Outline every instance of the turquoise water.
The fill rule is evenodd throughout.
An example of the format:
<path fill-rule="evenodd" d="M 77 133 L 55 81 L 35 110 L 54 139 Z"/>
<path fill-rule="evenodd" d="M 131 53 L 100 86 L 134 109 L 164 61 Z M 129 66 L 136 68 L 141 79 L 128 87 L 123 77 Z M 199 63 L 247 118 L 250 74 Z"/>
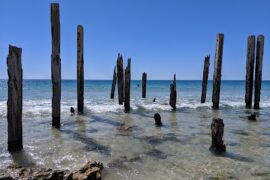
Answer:
<path fill-rule="evenodd" d="M 25 80 L 24 83 L 23 97 L 24 101 L 24 113 L 32 113 L 36 114 L 49 113 L 52 94 L 51 89 L 51 80 Z M 121 111 L 122 108 L 118 109 L 116 101 L 111 101 L 109 98 L 110 95 L 111 81 L 107 80 L 89 80 L 85 82 L 85 104 L 88 109 L 93 112 L 112 111 Z M 211 106 L 212 81 L 209 81 L 207 95 L 207 103 L 203 105 L 200 104 L 201 88 L 201 81 L 177 81 L 178 102 L 177 100 L 178 107 L 182 107 L 195 108 L 199 106 Z M 221 89 L 221 98 L 220 102 L 222 107 L 228 106 L 233 107 L 244 107 L 245 83 L 244 81 L 223 81 Z M 153 81 L 148 81 L 147 88 L 147 100 L 151 101 L 155 97 L 157 100 L 156 107 L 162 109 L 170 109 L 162 105 L 168 103 L 169 97 L 169 86 L 172 81 Z M 64 80 L 62 83 L 62 107 L 63 113 L 68 113 L 69 107 L 71 106 L 76 107 L 76 81 L 72 80 Z M 141 86 L 137 87 L 142 83 L 139 81 L 132 81 L 131 86 L 131 106 L 135 109 L 142 104 L 141 95 Z M 4 80 L 0 80 L 0 111 L 2 115 L 6 114 L 7 86 L 7 82 Z M 264 81 L 262 86 L 261 107 L 264 108 L 270 107 L 270 81 Z M 117 99 L 117 87 L 115 95 Z M 107 107 L 107 109 L 103 109 L 102 106 Z"/>
<path fill-rule="evenodd" d="M 206 104 L 200 104 L 201 86 L 201 81 L 177 81 L 177 111 L 172 113 L 169 103 L 169 85 L 172 81 L 147 81 L 147 99 L 141 99 L 141 81 L 131 81 L 131 106 L 132 110 L 129 114 L 123 112 L 123 106 L 118 105 L 116 87 L 115 99 L 111 101 L 110 96 L 111 81 L 90 80 L 85 82 L 85 115 L 70 116 L 69 110 L 71 106 L 76 107 L 76 80 L 62 80 L 61 120 L 62 124 L 60 131 L 51 127 L 51 80 L 25 80 L 23 94 L 23 125 L 24 151 L 13 154 L 7 153 L 7 124 L 6 116 L 7 84 L 6 80 L 0 80 L 0 170 L 4 170 L 8 165 L 15 164 L 26 166 L 40 166 L 44 167 L 76 169 L 88 160 L 99 160 L 105 164 L 104 179 L 202 179 L 221 178 L 244 179 L 270 179 L 270 81 L 264 81 L 262 85 L 261 104 L 261 109 L 256 111 L 245 109 L 244 99 L 245 93 L 245 81 L 222 81 L 220 106 L 220 110 L 211 110 L 211 104 L 212 82 L 210 81 L 208 87 L 207 100 Z M 210 130 L 210 125 L 213 117 L 219 117 L 223 118 L 225 125 L 224 141 L 227 146 L 227 153 L 223 156 L 217 156 L 207 151 L 211 143 Z M 164 126 L 160 129 L 154 126 L 153 116 L 155 112 L 160 112 Z M 257 113 L 258 122 L 249 122 L 246 117 L 252 112 Z M 127 126 L 132 126 L 132 131 L 126 132 L 119 129 L 123 122 Z M 156 97 L 156 103 L 151 101 Z"/>

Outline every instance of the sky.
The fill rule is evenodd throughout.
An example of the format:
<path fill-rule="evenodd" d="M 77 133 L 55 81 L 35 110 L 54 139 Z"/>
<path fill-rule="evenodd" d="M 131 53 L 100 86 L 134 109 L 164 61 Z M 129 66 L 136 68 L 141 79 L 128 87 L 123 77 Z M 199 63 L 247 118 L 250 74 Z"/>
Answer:
<path fill-rule="evenodd" d="M 178 80 L 198 80 L 202 79 L 204 56 L 211 54 L 209 79 L 212 79 L 215 51 L 216 34 L 221 32 L 225 34 L 224 42 L 222 80 L 245 80 L 247 40 L 248 35 L 265 35 L 265 41 L 263 71 L 263 80 L 270 80 L 270 29 L 270 0 L 61 0 L 57 1 L 41 0 L 0 0 L 0 79 L 7 79 L 7 73 L 6 58 L 8 54 L 8 45 L 11 44 L 22 48 L 23 79 L 51 79 L 51 36 L 50 13 L 50 2 L 60 2 L 61 41 L 62 79 L 76 79 L 77 25 L 81 24 L 84 28 L 84 57 L 85 79 L 112 79 L 114 65 L 115 65 L 118 53 L 122 53 L 125 67 L 130 56 L 132 60 L 131 68 L 132 74 L 132 79 L 141 79 L 143 71 L 148 73 L 148 79 L 159 80 L 172 79 L 175 72 Z"/>

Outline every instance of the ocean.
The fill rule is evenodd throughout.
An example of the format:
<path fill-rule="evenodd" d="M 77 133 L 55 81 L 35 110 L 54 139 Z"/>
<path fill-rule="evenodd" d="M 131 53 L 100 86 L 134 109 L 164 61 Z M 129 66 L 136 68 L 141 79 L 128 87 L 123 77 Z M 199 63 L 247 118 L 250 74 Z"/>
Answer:
<path fill-rule="evenodd" d="M 270 179 L 270 81 L 263 81 L 261 95 L 261 110 L 245 109 L 245 81 L 222 81 L 220 101 L 220 110 L 211 109 L 212 81 L 209 81 L 206 103 L 200 104 L 201 88 L 201 81 L 177 81 L 177 109 L 174 113 L 168 104 L 169 100 L 170 81 L 151 80 L 147 82 L 147 95 L 146 99 L 141 99 L 141 81 L 135 80 L 131 82 L 131 113 L 124 113 L 122 104 L 118 106 L 117 87 L 115 93 L 115 100 L 110 100 L 111 80 L 85 80 L 85 113 L 81 115 L 70 116 L 70 107 L 76 107 L 77 101 L 77 85 L 75 80 L 62 80 L 61 119 L 62 126 L 59 130 L 51 127 L 51 100 L 52 92 L 50 80 L 24 80 L 23 85 L 23 139 L 24 151 L 10 154 L 7 150 L 7 80 L 0 80 L 0 171 L 12 164 L 30 167 L 44 167 L 74 170 L 80 168 L 82 164 L 90 160 L 100 160 L 105 166 L 103 173 L 104 179 L 116 180 L 121 179 L 210 179 L 220 178 L 235 179 Z M 225 124 L 224 135 L 224 142 L 227 147 L 227 152 L 222 155 L 217 155 L 210 152 L 211 138 L 210 125 L 213 117 L 219 117 L 223 119 Z M 154 126 L 154 113 L 160 113 L 163 124 L 161 128 Z M 258 120 L 254 122 L 248 121 L 246 117 L 253 112 L 257 114 Z M 123 124 L 133 127 L 130 131 L 123 131 L 118 128 Z M 156 102 L 152 101 L 156 97 Z"/>

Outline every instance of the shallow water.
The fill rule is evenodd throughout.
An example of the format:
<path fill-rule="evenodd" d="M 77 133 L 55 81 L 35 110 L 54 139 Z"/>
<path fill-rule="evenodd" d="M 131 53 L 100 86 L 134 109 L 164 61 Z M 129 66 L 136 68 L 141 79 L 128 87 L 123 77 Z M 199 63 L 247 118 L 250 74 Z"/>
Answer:
<path fill-rule="evenodd" d="M 169 87 L 170 81 L 148 81 L 147 99 L 141 99 L 141 87 L 136 87 L 141 81 L 132 81 L 131 96 L 132 113 L 123 113 L 123 106 L 117 105 L 117 94 L 115 100 L 109 100 L 111 81 L 86 81 L 85 88 L 85 115 L 76 116 L 70 116 L 69 111 L 70 106 L 76 107 L 76 81 L 63 81 L 62 90 L 62 128 L 58 130 L 51 127 L 51 86 L 50 81 L 32 81 L 28 80 L 24 82 L 23 132 L 24 144 L 24 151 L 12 154 L 7 152 L 6 98 L 7 98 L 6 81 L 0 80 L 0 170 L 14 163 L 23 166 L 36 166 L 66 169 L 78 169 L 85 161 L 96 160 L 102 161 L 105 167 L 103 175 L 105 179 L 192 179 L 215 179 L 219 178 L 236 179 L 270 179 L 270 84 L 268 80 L 263 82 L 261 110 L 255 111 L 258 116 L 258 122 L 249 122 L 246 117 L 253 111 L 244 109 L 244 81 L 222 81 L 221 100 L 220 110 L 211 110 L 211 81 L 209 84 L 206 105 L 199 104 L 201 81 L 177 81 L 178 95 L 178 107 L 176 112 L 172 112 L 167 104 L 169 96 Z M 225 126 L 224 141 L 227 147 L 227 152 L 223 155 L 215 155 L 208 150 L 211 144 L 210 125 L 213 117 L 223 118 Z M 161 113 L 162 121 L 164 126 L 160 128 L 154 126 L 153 114 L 157 112 Z M 133 128 L 129 132 L 118 130 L 122 123 Z M 154 97 L 158 100 L 154 103 L 151 101 Z"/>

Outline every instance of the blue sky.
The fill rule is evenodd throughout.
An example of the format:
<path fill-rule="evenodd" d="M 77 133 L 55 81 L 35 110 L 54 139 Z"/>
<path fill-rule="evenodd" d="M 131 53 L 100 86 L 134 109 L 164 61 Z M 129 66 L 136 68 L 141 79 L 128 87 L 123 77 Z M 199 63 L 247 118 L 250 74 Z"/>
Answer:
<path fill-rule="evenodd" d="M 265 41 L 263 75 L 264 80 L 270 80 L 270 48 L 269 44 L 270 32 L 270 0 L 264 0 L 105 0 L 61 0 L 56 2 L 60 2 L 61 39 L 62 79 L 76 79 L 76 28 L 78 24 L 84 25 L 85 71 L 85 79 L 111 79 L 118 52 L 122 53 L 126 64 L 127 58 L 132 57 L 132 79 L 141 79 L 141 74 L 146 70 L 149 79 L 172 79 L 173 73 L 177 73 L 177 79 L 188 80 L 202 78 L 203 62 L 204 58 L 207 54 L 211 54 L 211 67 L 209 79 L 212 79 L 214 59 L 216 34 L 220 32 L 225 33 L 222 79 L 231 80 L 245 78 L 247 36 L 253 34 L 265 34 Z M 7 78 L 6 67 L 6 61 L 9 43 L 23 48 L 22 59 L 25 79 L 50 79 L 51 50 L 50 13 L 50 0 L 0 0 L 0 79 Z"/>

